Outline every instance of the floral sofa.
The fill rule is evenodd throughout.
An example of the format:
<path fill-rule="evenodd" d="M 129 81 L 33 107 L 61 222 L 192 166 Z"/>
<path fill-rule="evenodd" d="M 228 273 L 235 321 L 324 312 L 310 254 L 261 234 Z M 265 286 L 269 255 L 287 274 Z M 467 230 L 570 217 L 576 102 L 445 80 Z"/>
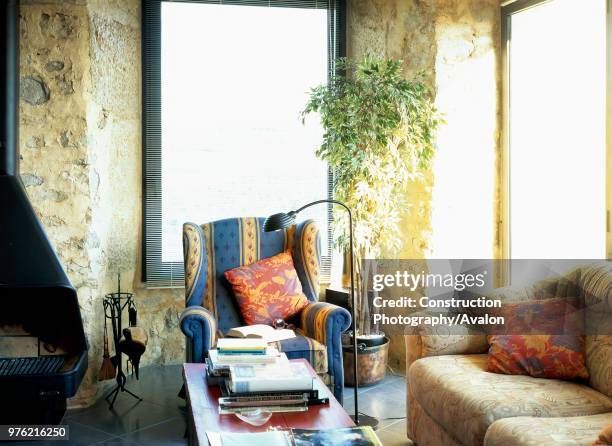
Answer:
<path fill-rule="evenodd" d="M 557 297 L 571 299 L 577 297 L 585 306 L 585 319 L 590 325 L 589 333 L 606 333 L 606 335 L 587 335 L 585 341 L 586 364 L 590 377 L 586 383 L 490 373 L 486 371 L 488 345 L 486 336 L 464 327 L 450 335 L 444 335 L 425 327 L 418 328 L 405 337 L 407 357 L 407 435 L 419 446 L 448 446 L 471 445 L 501 446 L 590 445 L 606 425 L 612 424 L 612 339 L 609 329 L 612 318 L 612 262 L 602 262 L 578 268 L 559 279 L 542 281 L 523 289 L 502 288 L 495 291 L 492 296 L 510 302 Z M 608 331 L 600 331 L 592 324 L 604 324 Z"/>

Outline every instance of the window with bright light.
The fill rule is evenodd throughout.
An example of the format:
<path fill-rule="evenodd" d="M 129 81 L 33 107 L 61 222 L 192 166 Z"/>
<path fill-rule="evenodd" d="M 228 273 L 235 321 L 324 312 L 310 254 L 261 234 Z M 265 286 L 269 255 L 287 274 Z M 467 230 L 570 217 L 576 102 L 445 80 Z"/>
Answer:
<path fill-rule="evenodd" d="M 606 242 L 606 155 L 605 137 L 606 113 L 606 0 L 552 0 L 512 14 L 507 19 L 509 94 L 508 100 L 509 156 L 509 223 L 510 253 L 511 258 L 592 259 L 605 258 Z"/>
<path fill-rule="evenodd" d="M 154 139 L 145 145 L 146 193 L 145 236 L 146 280 L 149 285 L 181 285 L 183 280 L 182 261 L 182 225 L 189 220 L 200 224 L 226 218 L 249 216 L 264 217 L 273 213 L 295 209 L 308 202 L 329 197 L 330 178 L 327 164 L 315 158 L 315 150 L 321 144 L 322 132 L 318 117 L 312 116 L 302 123 L 300 113 L 306 104 L 309 90 L 315 86 L 326 83 L 331 65 L 338 52 L 335 2 L 251 1 L 245 2 L 161 2 L 159 13 L 159 116 L 149 116 L 149 121 L 158 120 L 160 134 L 157 148 Z M 322 236 L 325 275 L 330 253 L 328 242 L 330 211 L 326 206 L 318 206 L 299 216 L 317 220 Z M 156 82 L 149 80 L 149 93 Z"/>

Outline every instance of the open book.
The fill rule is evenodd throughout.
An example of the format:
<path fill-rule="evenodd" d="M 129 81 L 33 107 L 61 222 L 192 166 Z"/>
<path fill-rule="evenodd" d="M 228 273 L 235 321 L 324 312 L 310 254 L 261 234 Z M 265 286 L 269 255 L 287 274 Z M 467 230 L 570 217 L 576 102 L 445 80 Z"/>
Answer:
<path fill-rule="evenodd" d="M 276 329 L 270 326 L 261 324 L 254 325 L 239 327 L 230 330 L 226 333 L 226 337 L 263 339 L 267 342 L 274 342 L 294 338 L 295 334 L 291 329 Z"/>

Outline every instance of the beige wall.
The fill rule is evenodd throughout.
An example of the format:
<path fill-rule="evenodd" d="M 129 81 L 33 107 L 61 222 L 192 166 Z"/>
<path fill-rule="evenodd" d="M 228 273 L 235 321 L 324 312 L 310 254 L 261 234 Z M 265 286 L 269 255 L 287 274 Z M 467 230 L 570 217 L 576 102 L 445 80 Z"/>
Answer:
<path fill-rule="evenodd" d="M 89 404 L 112 381 L 98 387 L 97 375 L 102 359 L 102 335 L 103 331 L 102 296 L 116 289 L 116 271 L 122 270 L 122 290 L 131 290 L 135 293 L 139 322 L 149 332 L 149 345 L 141 363 L 179 363 L 184 356 L 184 342 L 178 326 L 178 317 L 183 305 L 183 290 L 145 290 L 139 282 L 139 268 L 141 215 L 140 46 L 140 1 L 134 0 L 43 1 L 24 1 L 21 7 L 21 67 L 22 99 L 20 105 L 20 126 L 21 174 L 30 197 L 78 293 L 86 334 L 90 344 L 89 369 L 73 405 Z"/>
<path fill-rule="evenodd" d="M 423 72 L 436 102 L 447 122 L 439 131 L 437 153 L 430 170 L 425 173 L 425 181 L 406 184 L 406 192 L 413 207 L 403 218 L 404 246 L 396 256 L 407 259 L 430 258 L 490 258 L 498 255 L 498 201 L 497 178 L 500 135 L 500 82 L 498 69 L 500 49 L 500 9 L 498 0 L 434 0 L 425 2 L 416 0 L 348 0 L 347 41 L 348 56 L 357 58 L 370 53 L 402 60 L 407 77 Z M 393 337 L 390 353 L 392 367 L 404 368 L 403 340 Z"/>

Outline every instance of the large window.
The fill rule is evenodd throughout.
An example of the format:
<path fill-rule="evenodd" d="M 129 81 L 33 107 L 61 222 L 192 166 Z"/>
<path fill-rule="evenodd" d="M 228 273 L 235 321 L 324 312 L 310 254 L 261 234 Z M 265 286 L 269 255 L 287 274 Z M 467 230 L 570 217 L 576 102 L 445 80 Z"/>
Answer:
<path fill-rule="evenodd" d="M 183 281 L 182 256 L 182 224 L 187 221 L 200 223 L 240 216 L 263 216 L 294 209 L 307 202 L 329 196 L 331 180 L 327 165 L 315 157 L 314 153 L 322 138 L 322 130 L 316 115 L 302 123 L 300 116 L 310 88 L 326 82 L 335 58 L 340 55 L 340 8 L 336 1 L 279 1 L 236 0 L 228 2 L 145 2 L 144 13 L 145 204 L 145 280 L 149 286 L 181 286 Z M 330 262 L 329 225 L 331 209 L 321 206 L 299 216 L 317 220 L 321 229 L 324 255 L 323 274 L 328 274 Z"/>
<path fill-rule="evenodd" d="M 507 205 L 509 229 L 508 254 L 513 258 L 557 258 L 594 259 L 606 257 L 606 0 L 551 0 L 547 1 L 517 1 L 504 9 L 505 41 L 507 68 L 506 72 L 507 166 Z"/>

